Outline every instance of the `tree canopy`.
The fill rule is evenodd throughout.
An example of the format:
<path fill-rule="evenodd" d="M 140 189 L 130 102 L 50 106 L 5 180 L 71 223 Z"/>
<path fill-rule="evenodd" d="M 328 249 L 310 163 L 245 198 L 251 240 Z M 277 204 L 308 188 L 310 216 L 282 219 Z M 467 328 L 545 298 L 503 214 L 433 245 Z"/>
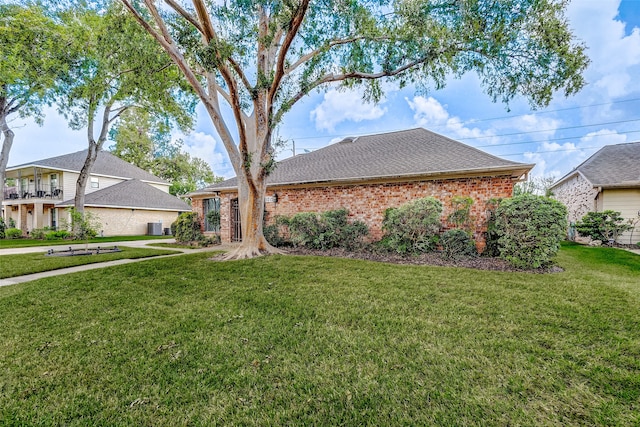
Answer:
<path fill-rule="evenodd" d="M 585 84 L 581 74 L 588 62 L 583 45 L 574 40 L 563 13 L 569 0 L 230 0 L 223 2 L 204 0 L 165 0 L 166 7 L 159 9 L 153 0 L 121 0 L 138 21 L 170 55 L 202 101 L 227 151 L 237 176 L 244 243 L 231 257 L 250 257 L 272 249 L 262 235 L 263 204 L 266 187 L 265 178 L 273 167 L 272 131 L 291 107 L 313 90 L 339 85 L 345 88 L 364 86 L 365 98 L 375 101 L 382 96 L 381 79 L 393 80 L 401 86 L 411 84 L 420 89 L 438 89 L 444 85 L 447 78 L 473 71 L 478 74 L 488 95 L 495 101 L 508 102 L 518 95 L 525 96 L 534 107 L 547 105 L 555 93 L 573 94 Z M 226 103 L 233 113 L 233 131 L 223 116 L 221 106 Z"/>
<path fill-rule="evenodd" d="M 150 115 L 147 111 L 132 108 L 122 114 L 120 122 L 111 130 L 111 139 L 116 143 L 109 148 L 113 154 L 159 177 L 171 182 L 170 193 L 177 196 L 183 196 L 197 189 L 223 179 L 215 177 L 211 168 L 205 161 L 197 157 L 193 157 L 182 149 L 183 144 L 181 140 L 172 140 L 169 127 L 166 122 Z"/>
<path fill-rule="evenodd" d="M 0 153 L 0 185 L 4 185 L 5 172 L 15 135 L 10 126 L 10 116 L 32 116 L 38 124 L 42 121 L 42 107 L 50 101 L 51 92 L 58 77 L 67 71 L 70 64 L 70 60 L 67 50 L 69 39 L 63 28 L 51 17 L 47 15 L 42 7 L 34 5 L 0 4 L 0 127 L 2 146 Z"/>
<path fill-rule="evenodd" d="M 190 89 L 167 55 L 118 3 L 109 2 L 107 8 L 71 7 L 61 13 L 62 19 L 73 36 L 77 54 L 74 65 L 57 86 L 57 102 L 60 112 L 68 118 L 70 126 L 75 129 L 86 128 L 89 148 L 87 158 L 76 185 L 75 208 L 82 213 L 84 202 L 84 193 L 89 173 L 97 155 L 107 138 L 110 128 L 123 113 L 134 106 L 162 118 L 168 123 L 172 121 L 185 130 L 190 128 L 194 112 L 195 100 Z"/>

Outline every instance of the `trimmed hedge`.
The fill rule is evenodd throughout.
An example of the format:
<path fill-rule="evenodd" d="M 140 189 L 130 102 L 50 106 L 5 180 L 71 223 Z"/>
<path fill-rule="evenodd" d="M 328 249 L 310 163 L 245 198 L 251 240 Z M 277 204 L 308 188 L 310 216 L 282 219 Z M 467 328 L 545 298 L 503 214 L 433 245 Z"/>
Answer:
<path fill-rule="evenodd" d="M 566 235 L 567 221 L 567 209 L 562 203 L 549 198 L 527 194 L 523 194 L 502 201 L 496 211 L 496 231 L 499 236 L 498 240 L 500 256 L 516 267 L 530 269 L 542 267 L 548 265 L 559 250 L 560 242 Z"/>
<path fill-rule="evenodd" d="M 443 210 L 442 203 L 433 197 L 426 197 L 405 204 L 397 208 L 390 208 L 385 211 L 382 228 L 385 233 L 383 240 L 383 246 L 402 254 L 432 251 L 438 243 L 438 234 L 441 227 L 440 218 Z"/>

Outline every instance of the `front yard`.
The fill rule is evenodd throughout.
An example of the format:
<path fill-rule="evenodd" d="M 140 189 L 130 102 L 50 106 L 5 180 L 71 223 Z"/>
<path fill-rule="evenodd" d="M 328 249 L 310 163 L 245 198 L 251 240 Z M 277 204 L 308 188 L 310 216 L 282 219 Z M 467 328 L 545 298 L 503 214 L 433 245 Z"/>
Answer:
<path fill-rule="evenodd" d="M 562 248 L 557 261 L 566 271 L 552 274 L 493 272 L 451 268 L 393 265 L 356 260 L 293 256 L 274 256 L 248 261 L 212 262 L 202 253 L 62 276 L 0 289 L 0 425 L 259 425 L 636 425 L 640 423 L 640 257 L 620 250 L 569 245 Z"/>

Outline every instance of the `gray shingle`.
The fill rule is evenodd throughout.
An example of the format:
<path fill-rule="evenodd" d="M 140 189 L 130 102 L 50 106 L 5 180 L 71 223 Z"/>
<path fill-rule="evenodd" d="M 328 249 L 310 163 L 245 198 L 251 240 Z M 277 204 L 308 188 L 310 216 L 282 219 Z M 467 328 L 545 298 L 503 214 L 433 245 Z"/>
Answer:
<path fill-rule="evenodd" d="M 91 172 L 92 174 L 101 175 L 126 179 L 137 179 L 155 183 L 170 184 L 166 181 L 148 172 L 123 160 L 107 151 L 100 151 L 97 156 L 96 161 Z M 8 167 L 7 170 L 17 169 L 32 166 L 76 172 L 80 172 L 84 164 L 88 150 L 83 150 L 77 152 L 45 159 L 34 161 L 19 165 Z"/>
<path fill-rule="evenodd" d="M 621 186 L 629 185 L 634 186 L 640 186 L 640 142 L 605 146 L 576 168 L 580 172 L 587 178 L 594 187 Z"/>
<path fill-rule="evenodd" d="M 268 178 L 268 185 L 280 185 L 318 182 L 355 181 L 366 179 L 423 176 L 462 172 L 514 169 L 528 171 L 534 166 L 503 159 L 443 136 L 421 128 L 403 131 L 359 137 L 330 145 L 310 153 L 289 158 L 279 162 L 275 170 Z M 205 193 L 222 189 L 235 188 L 237 184 L 236 177 L 197 191 L 191 194 Z"/>
<path fill-rule="evenodd" d="M 175 211 L 187 212 L 191 210 L 190 206 L 178 198 L 141 181 L 133 179 L 125 181 L 85 195 L 85 206 L 106 207 L 113 207 Z M 68 200 L 56 205 L 57 207 L 74 206 L 74 200 Z"/>

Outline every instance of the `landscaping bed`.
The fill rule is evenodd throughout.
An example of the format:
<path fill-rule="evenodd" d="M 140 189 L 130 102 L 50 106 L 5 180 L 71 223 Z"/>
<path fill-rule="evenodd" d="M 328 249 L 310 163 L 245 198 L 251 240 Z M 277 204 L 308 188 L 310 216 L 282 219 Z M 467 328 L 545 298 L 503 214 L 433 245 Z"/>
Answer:
<path fill-rule="evenodd" d="M 335 257 L 366 260 L 397 264 L 460 267 L 491 271 L 509 271 L 513 272 L 524 271 L 539 273 L 552 273 L 563 272 L 562 268 L 556 265 L 552 265 L 548 267 L 531 270 L 526 270 L 515 267 L 508 262 L 500 258 L 484 256 L 472 257 L 448 258 L 444 256 L 441 252 L 434 252 L 418 254 L 411 254 L 403 255 L 395 253 L 382 251 L 368 250 L 351 251 L 340 248 L 335 248 L 324 250 L 317 250 L 305 248 L 286 248 L 287 253 L 291 254 L 302 255 L 328 256 Z"/>

